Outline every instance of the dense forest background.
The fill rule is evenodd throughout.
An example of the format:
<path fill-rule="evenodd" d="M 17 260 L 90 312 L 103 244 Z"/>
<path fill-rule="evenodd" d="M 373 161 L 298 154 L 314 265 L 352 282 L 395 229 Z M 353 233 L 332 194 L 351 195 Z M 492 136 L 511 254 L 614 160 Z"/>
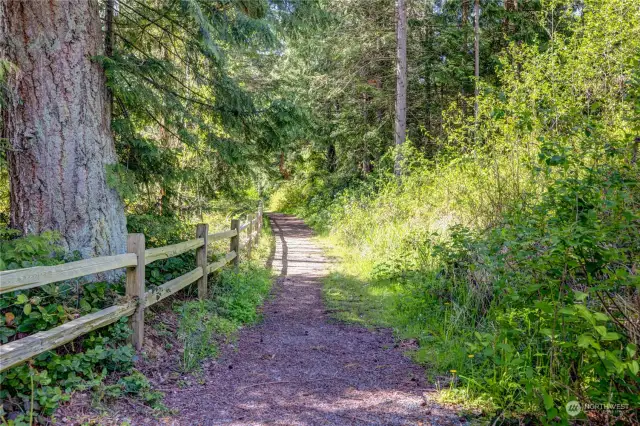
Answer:
<path fill-rule="evenodd" d="M 344 262 L 325 285 L 325 296 L 331 307 L 350 311 L 343 319 L 371 325 L 393 326 L 401 337 L 419 342 L 416 359 L 431 367 L 435 377 L 447 374 L 460 384 L 445 392 L 448 399 L 495 413 L 491 421 L 501 422 L 514 415 L 535 422 L 567 422 L 572 418 L 563 407 L 572 400 L 597 404 L 627 404 L 623 410 L 587 414 L 591 422 L 637 422 L 639 315 L 638 114 L 640 7 L 632 1 L 588 1 L 408 1 L 408 42 L 407 143 L 394 146 L 395 56 L 394 5 L 389 2 L 329 2 L 330 22 L 319 32 L 291 41 L 286 63 L 287 85 L 307 109 L 315 133 L 285 152 L 288 177 L 271 195 L 272 209 L 294 212 L 328 235 Z M 401 177 L 393 165 L 401 158 Z M 479 78 L 474 77 L 477 53 Z M 479 12 L 475 31 L 475 4 Z"/>
<path fill-rule="evenodd" d="M 255 202 L 284 137 L 296 117 L 293 103 L 277 90 L 277 78 L 271 74 L 283 48 L 282 32 L 305 6 L 297 7 L 295 13 L 288 2 L 246 1 L 93 2 L 89 11 L 97 29 L 81 34 L 73 46 L 105 75 L 104 95 L 106 106 L 98 115 L 110 121 L 115 156 L 107 161 L 106 172 L 95 170 L 119 196 L 112 204 L 124 203 L 129 231 L 141 230 L 162 223 L 171 226 L 200 218 L 216 210 L 215 203 L 250 198 Z M 113 249 L 100 240 L 89 244 L 73 241 L 70 227 L 50 216 L 63 215 L 64 209 L 52 207 L 53 214 L 44 209 L 29 215 L 17 206 L 27 198 L 45 199 L 55 193 L 54 189 L 38 185 L 26 178 L 21 181 L 19 169 L 31 167 L 53 168 L 58 165 L 42 152 L 24 157 L 20 146 L 12 146 L 3 152 L 0 220 L 13 228 L 36 234 L 51 228 L 60 231 L 62 243 L 69 252 L 77 250 L 83 255 L 124 250 L 121 237 L 113 236 Z M 27 74 L 40 76 L 42 69 L 35 56 L 21 55 L 16 36 L 24 34 L 25 40 L 38 40 L 37 33 L 51 46 L 41 52 L 42 57 L 62 69 L 67 66 L 57 45 L 64 29 L 63 10 L 46 25 L 33 24 L 23 17 L 13 1 L 4 6 L 5 36 L 2 47 L 8 53 L 1 63 L 5 127 L 4 136 L 8 137 L 14 123 L 7 119 L 18 115 L 22 95 L 45 90 L 14 84 Z M 46 75 L 53 80 L 47 94 L 65 90 L 80 99 L 88 94 L 62 78 Z M 33 125 L 23 133 L 41 136 L 40 145 L 63 144 L 56 139 L 55 125 L 34 132 Z M 53 120 L 72 120 L 80 111 L 77 101 L 66 104 L 69 110 L 58 114 Z M 58 197 L 66 200 L 65 189 L 73 190 L 69 173 L 59 178 L 63 188 Z M 33 114 L 56 115 L 55 96 L 48 109 L 42 108 Z M 56 163 L 80 161 L 84 153 L 76 153 Z M 112 234 L 123 233 L 122 225 L 111 225 Z M 65 209 L 82 211 L 81 207 L 68 203 Z M 86 221 L 84 228 L 97 232 L 94 225 Z M 44 171 L 42 181 L 56 180 Z M 78 7 L 66 13 L 80 15 Z M 13 189 L 9 190 L 9 177 L 13 177 Z M 120 220 L 110 218 L 105 221 L 111 224 Z M 91 216 L 90 212 L 82 212 L 77 216 Z M 41 12 L 34 7 L 31 15 Z M 83 135 L 67 133 L 80 139 Z M 226 204 L 219 211 L 228 212 Z M 26 186 L 30 191 L 20 192 Z"/>
<path fill-rule="evenodd" d="M 227 216 L 252 209 L 259 198 L 269 199 L 271 209 L 299 214 L 335 245 L 344 265 L 325 284 L 327 302 L 353 309 L 352 320 L 393 327 L 401 337 L 417 341 L 416 359 L 430 366 L 435 375 L 454 376 L 446 396 L 453 401 L 475 404 L 499 419 L 514 417 L 547 423 L 571 419 L 560 407 L 572 400 L 597 404 L 622 404 L 620 411 L 591 414 L 591 420 L 606 423 L 638 421 L 640 386 L 637 346 L 640 342 L 640 204 L 638 152 L 640 141 L 640 5 L 634 0 L 406 0 L 407 34 L 406 142 L 398 145 L 394 136 L 397 95 L 397 3 L 387 0 L 105 0 L 95 8 L 104 47 L 90 58 L 105 74 L 104 92 L 116 156 L 105 169 L 105 181 L 118 195 L 129 232 L 144 232 L 153 246 L 179 241 L 191 233 L 190 225 L 201 220 L 227 227 Z M 11 80 L 23 70 L 8 57 L 0 58 L 3 151 L 0 157 L 0 270 L 64 261 L 102 251 L 101 246 L 78 246 L 60 230 L 17 215 L 16 166 L 22 148 L 11 144 L 7 113 L 17 101 Z M 18 296 L 3 297 L 3 313 L 15 308 Z M 12 338 L 12 327 L 0 327 L 4 341 Z M 0 52 L 11 49 L 9 39 L 3 39 Z M 3 3 L 5 19 L 11 9 Z"/>

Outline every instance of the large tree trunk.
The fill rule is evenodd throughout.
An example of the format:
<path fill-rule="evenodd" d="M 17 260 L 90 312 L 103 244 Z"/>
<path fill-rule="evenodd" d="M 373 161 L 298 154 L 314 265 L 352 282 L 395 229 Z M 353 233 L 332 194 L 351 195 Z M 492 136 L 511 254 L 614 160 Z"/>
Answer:
<path fill-rule="evenodd" d="M 480 47 L 479 43 L 480 41 L 479 24 L 480 4 L 480 0 L 475 0 L 474 7 L 474 67 L 475 87 L 474 94 L 475 98 L 474 107 L 474 112 L 475 126 L 477 127 L 478 114 L 479 78 L 480 55 L 479 51 Z"/>
<path fill-rule="evenodd" d="M 406 5 L 405 0 L 396 0 L 396 29 L 397 35 L 396 80 L 395 126 L 395 143 L 397 147 L 403 145 L 406 139 L 406 114 L 407 92 L 407 24 Z M 395 160 L 395 174 L 400 176 L 402 158 L 399 150 Z"/>
<path fill-rule="evenodd" d="M 103 53 L 103 41 L 97 1 L 87 0 L 0 0 L 3 9 L 5 33 L 0 40 L 5 46 L 8 59 L 16 65 L 20 71 L 9 80 L 13 98 L 9 100 L 7 130 L 11 148 L 8 154 L 11 191 L 11 225 L 27 234 L 37 234 L 47 230 L 60 231 L 66 249 L 80 252 L 83 257 L 122 253 L 125 249 L 126 228 L 123 204 L 115 190 L 108 187 L 106 182 L 107 166 L 117 161 L 110 125 L 110 113 L 103 70 L 92 58 Z"/>

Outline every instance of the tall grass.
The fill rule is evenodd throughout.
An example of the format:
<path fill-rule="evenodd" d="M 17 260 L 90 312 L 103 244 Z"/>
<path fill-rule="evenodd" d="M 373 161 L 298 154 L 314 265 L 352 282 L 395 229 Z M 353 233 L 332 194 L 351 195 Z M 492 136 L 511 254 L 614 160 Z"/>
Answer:
<path fill-rule="evenodd" d="M 273 237 L 268 221 L 265 219 L 259 243 L 253 247 L 251 260 L 246 257 L 246 252 L 241 252 L 241 262 L 237 270 L 228 266 L 209 280 L 209 297 L 203 300 L 186 301 L 174 307 L 179 314 L 178 337 L 183 345 L 183 353 L 180 367 L 185 371 L 191 371 L 198 368 L 203 360 L 218 356 L 220 344 L 231 342 L 236 338 L 238 330 L 243 326 L 253 324 L 260 320 L 259 309 L 269 293 L 272 281 L 272 273 L 265 265 L 272 251 Z"/>
<path fill-rule="evenodd" d="M 637 346 L 640 342 L 639 304 L 640 224 L 640 174 L 635 137 L 640 131 L 637 118 L 640 107 L 637 53 L 640 43 L 640 10 L 628 0 L 614 0 L 606 2 L 588 1 L 589 12 L 566 39 L 557 35 L 550 46 L 513 46 L 502 62 L 500 89 L 484 87 L 479 100 L 480 124 L 465 119 L 454 104 L 446 114 L 447 139 L 439 142 L 444 148 L 436 158 L 426 158 L 409 146 L 404 148 L 404 173 L 400 181 L 392 174 L 393 151 L 376 165 L 375 172 L 363 180 L 351 179 L 344 185 L 344 176 L 316 171 L 284 183 L 272 196 L 272 209 L 297 213 L 329 237 L 343 258 L 342 267 L 326 281 L 325 297 L 340 319 L 393 327 L 400 337 L 417 340 L 416 359 L 427 364 L 433 377 L 448 376 L 453 394 L 482 399 L 498 420 L 512 416 L 533 418 L 543 423 L 568 422 L 572 418 L 564 407 L 570 401 L 593 404 L 622 404 L 614 410 L 581 412 L 576 418 L 607 423 L 613 418 L 628 422 L 638 421 L 640 386 Z"/>

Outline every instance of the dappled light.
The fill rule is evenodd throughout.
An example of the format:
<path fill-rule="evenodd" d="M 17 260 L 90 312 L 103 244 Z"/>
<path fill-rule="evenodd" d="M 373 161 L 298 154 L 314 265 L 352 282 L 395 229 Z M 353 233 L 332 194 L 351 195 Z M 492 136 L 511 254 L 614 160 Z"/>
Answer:
<path fill-rule="evenodd" d="M 616 426 L 640 424 L 640 0 L 0 0 L 0 422 L 1 426 L 90 425 L 313 425 Z"/>
<path fill-rule="evenodd" d="M 458 415 L 432 401 L 434 390 L 425 380 L 423 371 L 406 358 L 388 330 L 361 328 L 331 321 L 322 303 L 321 280 L 328 272 L 327 260 L 312 239 L 312 232 L 300 219 L 282 214 L 270 214 L 276 245 L 273 267 L 278 276 L 273 297 L 263 308 L 263 324 L 240 332 L 237 350 L 225 355 L 205 372 L 205 386 L 174 392 L 167 396 L 168 405 L 183 413 L 179 423 L 187 425 L 195 422 L 241 424 L 409 424 L 421 421 L 440 425 L 459 424 Z"/>

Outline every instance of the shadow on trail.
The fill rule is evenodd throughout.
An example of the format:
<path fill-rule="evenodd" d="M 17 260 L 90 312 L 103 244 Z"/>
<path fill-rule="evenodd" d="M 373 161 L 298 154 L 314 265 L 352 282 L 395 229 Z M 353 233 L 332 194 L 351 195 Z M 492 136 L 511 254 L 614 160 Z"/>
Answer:
<path fill-rule="evenodd" d="M 279 238 L 281 250 L 280 251 L 280 257 L 275 260 L 279 260 L 281 266 L 280 273 L 280 277 L 283 277 L 287 275 L 287 270 L 288 260 L 287 262 L 288 254 L 288 248 L 287 243 L 284 237 L 284 232 L 282 227 L 279 222 L 272 219 L 272 215 L 268 215 L 272 223 L 276 229 L 274 229 L 274 235 L 277 235 Z M 270 267 L 273 267 L 273 262 Z"/>
<path fill-rule="evenodd" d="M 396 346 L 390 330 L 369 330 L 363 327 L 330 321 L 322 300 L 321 279 L 326 276 L 328 260 L 311 240 L 312 232 L 300 219 L 282 214 L 270 214 L 270 218 L 276 239 L 276 247 L 273 259 L 273 269 L 280 272 L 273 293 L 263 309 L 263 323 L 242 330 L 236 346 L 223 349 L 223 356 L 204 370 L 202 385 L 176 391 L 166 397 L 166 406 L 180 413 L 169 422 L 178 425 L 253 425 L 272 424 L 295 425 L 398 425 L 415 424 L 460 425 L 458 416 L 430 401 L 433 390 L 426 384 L 424 370 L 407 359 Z"/>

